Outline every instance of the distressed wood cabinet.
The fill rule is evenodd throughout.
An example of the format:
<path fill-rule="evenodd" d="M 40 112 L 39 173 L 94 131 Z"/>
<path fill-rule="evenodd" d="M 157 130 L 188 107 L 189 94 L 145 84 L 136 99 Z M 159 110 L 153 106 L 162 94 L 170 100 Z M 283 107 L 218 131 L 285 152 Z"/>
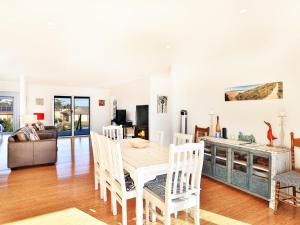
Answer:
<path fill-rule="evenodd" d="M 253 143 L 255 144 L 249 144 L 235 140 L 219 139 L 211 137 L 203 137 L 202 139 L 205 143 L 205 153 L 203 167 L 203 175 L 219 181 L 243 191 L 269 201 L 270 208 L 274 208 L 275 192 L 275 183 L 272 178 L 277 174 L 290 170 L 290 150 L 286 148 L 269 147 L 264 145 Z"/>

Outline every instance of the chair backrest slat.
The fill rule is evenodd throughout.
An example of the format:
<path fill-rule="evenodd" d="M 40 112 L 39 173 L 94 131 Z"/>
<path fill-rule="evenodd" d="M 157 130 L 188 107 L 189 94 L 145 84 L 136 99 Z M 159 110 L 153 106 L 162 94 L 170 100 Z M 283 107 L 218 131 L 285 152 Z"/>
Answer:
<path fill-rule="evenodd" d="M 194 142 L 196 143 L 198 142 L 200 137 L 207 136 L 211 135 L 210 134 L 210 127 L 204 128 L 198 127 L 196 124 L 195 129 L 195 135 Z"/>
<path fill-rule="evenodd" d="M 123 139 L 123 129 L 122 125 L 118 126 L 109 126 L 103 127 L 103 135 L 113 140 L 119 140 Z"/>
<path fill-rule="evenodd" d="M 180 145 L 188 143 L 192 143 L 193 139 L 193 136 L 188 134 L 175 133 L 173 139 L 173 144 L 176 145 Z"/>
<path fill-rule="evenodd" d="M 189 143 L 177 146 L 173 145 L 170 146 L 169 159 L 169 170 L 167 175 L 166 192 L 166 201 L 170 201 L 171 199 L 175 199 L 179 197 L 200 191 L 200 184 L 201 180 L 202 170 L 204 155 L 204 142 L 202 141 L 199 143 Z"/>
<path fill-rule="evenodd" d="M 92 131 L 91 130 L 91 134 L 92 150 L 93 154 L 94 164 L 101 163 L 99 162 L 100 156 L 100 152 L 98 151 L 100 151 L 98 142 L 97 137 L 98 134 L 96 132 Z"/>
<path fill-rule="evenodd" d="M 126 193 L 126 187 L 124 174 L 124 170 L 122 157 L 121 148 L 120 144 L 115 142 L 111 140 L 109 140 L 110 150 L 111 150 L 112 166 L 112 179 L 120 184 L 122 192 Z"/>
<path fill-rule="evenodd" d="M 108 172 L 112 171 L 111 170 L 111 165 L 110 146 L 108 144 L 108 138 L 102 135 L 97 134 L 97 138 L 100 151 L 99 150 L 100 156 L 99 154 L 100 158 L 99 160 L 104 169 Z"/>
<path fill-rule="evenodd" d="M 291 158 L 292 170 L 295 170 L 296 169 L 295 154 L 295 147 L 300 148 L 300 138 L 296 138 L 295 139 L 294 134 L 295 133 L 291 132 Z"/>

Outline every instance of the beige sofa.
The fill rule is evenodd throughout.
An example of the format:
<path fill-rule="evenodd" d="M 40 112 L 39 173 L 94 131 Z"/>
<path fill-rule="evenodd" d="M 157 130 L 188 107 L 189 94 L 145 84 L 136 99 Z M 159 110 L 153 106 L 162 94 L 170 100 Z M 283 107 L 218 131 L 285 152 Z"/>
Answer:
<path fill-rule="evenodd" d="M 14 169 L 15 168 L 31 166 L 40 165 L 51 164 L 55 164 L 57 160 L 57 132 L 54 128 L 49 128 L 44 131 L 37 131 L 38 134 L 41 140 L 37 141 L 33 141 L 19 142 L 15 136 L 10 136 L 8 142 L 8 168 Z"/>

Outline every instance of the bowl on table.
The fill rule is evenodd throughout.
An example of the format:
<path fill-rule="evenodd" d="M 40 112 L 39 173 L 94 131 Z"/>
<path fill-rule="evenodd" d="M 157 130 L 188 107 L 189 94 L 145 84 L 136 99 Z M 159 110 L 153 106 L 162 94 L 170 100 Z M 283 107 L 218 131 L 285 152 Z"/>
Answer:
<path fill-rule="evenodd" d="M 142 139 L 136 138 L 138 139 L 133 139 L 129 141 L 129 144 L 132 146 L 130 147 L 137 148 L 145 148 L 149 146 L 149 141 Z"/>

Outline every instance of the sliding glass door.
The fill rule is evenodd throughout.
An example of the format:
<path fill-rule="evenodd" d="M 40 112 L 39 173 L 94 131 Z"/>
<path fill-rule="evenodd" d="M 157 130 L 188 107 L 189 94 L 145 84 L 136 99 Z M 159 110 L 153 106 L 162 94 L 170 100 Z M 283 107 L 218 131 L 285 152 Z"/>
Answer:
<path fill-rule="evenodd" d="M 90 97 L 86 97 L 58 96 L 54 96 L 54 124 L 58 131 L 58 135 L 61 136 L 84 135 L 90 135 Z"/>
<path fill-rule="evenodd" d="M 90 133 L 90 98 L 88 97 L 74 97 L 74 135 L 89 135 Z"/>
<path fill-rule="evenodd" d="M 2 96 L 0 96 L 0 122 L 1 126 L 0 131 L 3 132 L 13 132 L 14 128 L 14 97 Z"/>
<path fill-rule="evenodd" d="M 61 136 L 72 136 L 72 97 L 66 96 L 55 96 L 54 99 L 54 124 L 58 131 L 58 135 Z"/>

